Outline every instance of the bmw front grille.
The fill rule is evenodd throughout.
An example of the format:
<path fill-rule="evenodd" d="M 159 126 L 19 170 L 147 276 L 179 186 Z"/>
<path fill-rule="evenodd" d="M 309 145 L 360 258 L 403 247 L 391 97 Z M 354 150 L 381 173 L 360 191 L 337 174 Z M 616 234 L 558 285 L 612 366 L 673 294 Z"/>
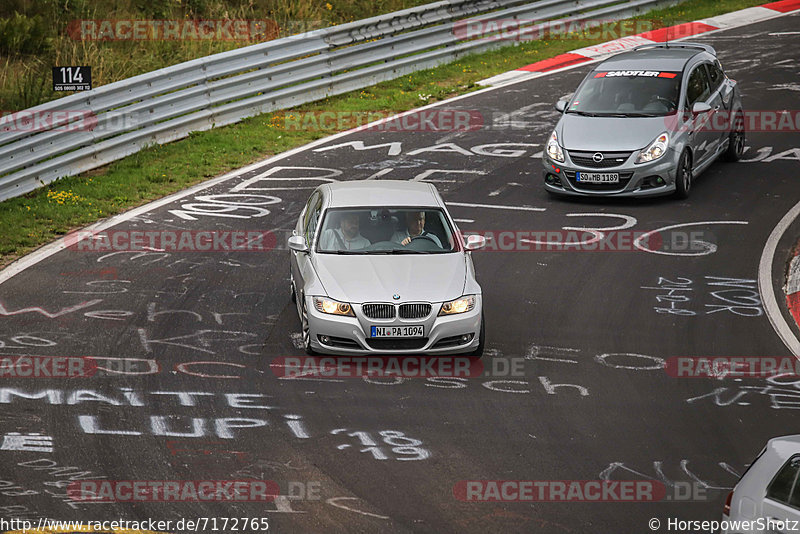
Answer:
<path fill-rule="evenodd" d="M 428 303 L 416 303 L 412 304 L 403 304 L 399 306 L 399 316 L 404 319 L 419 319 L 427 317 L 431 313 L 432 305 Z"/>
<path fill-rule="evenodd" d="M 397 305 L 389 303 L 369 303 L 362 305 L 362 311 L 367 318 L 374 319 L 392 319 L 398 316 L 403 319 L 422 319 L 428 317 L 433 309 L 431 303 L 413 303 Z"/>
<path fill-rule="evenodd" d="M 367 318 L 374 319 L 393 319 L 395 316 L 395 307 L 393 304 L 379 303 L 362 304 L 362 311 Z"/>

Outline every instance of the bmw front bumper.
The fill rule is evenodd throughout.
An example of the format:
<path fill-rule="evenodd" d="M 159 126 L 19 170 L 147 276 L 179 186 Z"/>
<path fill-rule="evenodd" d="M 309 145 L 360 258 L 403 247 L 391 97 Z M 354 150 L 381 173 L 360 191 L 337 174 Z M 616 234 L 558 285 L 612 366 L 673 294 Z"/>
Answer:
<path fill-rule="evenodd" d="M 323 313 L 315 308 L 311 296 L 307 296 L 306 306 L 308 318 L 311 345 L 314 351 L 326 354 L 354 355 L 359 354 L 437 354 L 441 355 L 469 353 L 478 347 L 482 316 L 482 295 L 476 295 L 476 304 L 470 312 L 447 316 L 438 316 L 442 302 L 432 303 L 431 313 L 427 317 L 420 319 L 372 319 L 365 317 L 360 304 L 351 304 L 356 317 L 343 316 Z M 389 327 L 394 326 L 414 326 L 421 325 L 424 329 L 424 338 L 374 338 L 370 336 L 371 326 Z M 461 336 L 467 336 L 469 340 L 464 340 Z"/>
<path fill-rule="evenodd" d="M 640 151 L 633 151 L 620 166 L 597 168 L 578 165 L 573 161 L 569 150 L 564 150 L 565 163 L 553 162 L 545 153 L 542 158 L 544 187 L 548 191 L 558 194 L 580 196 L 597 196 L 638 197 L 668 195 L 676 190 L 675 179 L 681 154 L 670 148 L 664 156 L 653 162 L 641 164 L 633 164 Z M 578 182 L 576 172 L 597 173 L 617 173 L 621 176 L 619 183 L 598 184 Z"/>

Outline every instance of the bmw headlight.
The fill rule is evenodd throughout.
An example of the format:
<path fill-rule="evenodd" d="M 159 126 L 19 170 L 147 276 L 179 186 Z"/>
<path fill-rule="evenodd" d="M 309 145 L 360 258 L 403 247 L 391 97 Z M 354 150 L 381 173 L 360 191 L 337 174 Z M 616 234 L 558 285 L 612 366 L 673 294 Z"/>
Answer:
<path fill-rule="evenodd" d="M 475 295 L 466 295 L 454 300 L 442 304 L 441 309 L 438 316 L 458 314 L 468 312 L 474 309 L 476 300 Z"/>
<path fill-rule="evenodd" d="M 668 133 L 664 132 L 655 139 L 650 146 L 641 152 L 637 158 L 635 163 L 639 164 L 654 161 L 662 157 L 667 151 L 669 140 Z"/>
<path fill-rule="evenodd" d="M 547 144 L 546 149 L 547 155 L 554 161 L 563 163 L 565 161 L 563 152 L 558 142 L 557 132 L 553 131 Z"/>
<path fill-rule="evenodd" d="M 321 312 L 324 313 L 336 315 L 348 316 L 355 317 L 352 307 L 349 303 L 345 303 L 322 297 L 313 297 L 313 302 L 316 309 Z"/>

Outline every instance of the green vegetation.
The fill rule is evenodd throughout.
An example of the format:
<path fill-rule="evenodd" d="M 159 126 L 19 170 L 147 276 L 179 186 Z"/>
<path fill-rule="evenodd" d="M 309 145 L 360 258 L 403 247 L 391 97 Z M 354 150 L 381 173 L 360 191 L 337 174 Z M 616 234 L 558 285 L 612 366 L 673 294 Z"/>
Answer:
<path fill-rule="evenodd" d="M 259 42 L 255 40 L 80 40 L 78 32 L 70 32 L 82 20 L 269 20 L 278 23 L 271 35 L 282 36 L 344 23 L 427 3 L 428 0 L 108 0 L 3 0 L 0 4 L 0 111 L 19 110 L 65 95 L 51 91 L 51 66 L 92 65 L 93 85 L 98 86 L 189 60 Z"/>

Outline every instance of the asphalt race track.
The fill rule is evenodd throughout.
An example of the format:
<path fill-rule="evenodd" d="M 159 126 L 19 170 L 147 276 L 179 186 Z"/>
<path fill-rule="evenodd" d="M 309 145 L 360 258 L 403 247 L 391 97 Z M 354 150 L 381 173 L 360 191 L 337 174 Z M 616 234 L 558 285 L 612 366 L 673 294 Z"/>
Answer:
<path fill-rule="evenodd" d="M 0 285 L 0 353 L 7 355 L 92 356 L 107 370 L 87 379 L 3 378 L 0 387 L 0 516 L 86 520 L 266 517 L 273 532 L 452 532 L 647 533 L 650 518 L 689 520 L 719 520 L 728 490 L 770 437 L 799 432 L 800 382 L 748 379 L 672 378 L 662 366 L 675 356 L 790 356 L 762 309 L 756 281 L 762 248 L 776 223 L 799 200 L 800 138 L 791 132 L 750 132 L 743 162 L 714 164 L 698 179 L 688 200 L 561 200 L 542 191 L 540 152 L 558 117 L 552 103 L 575 88 L 590 65 L 443 103 L 441 109 L 479 110 L 486 127 L 464 132 L 355 132 L 252 168 L 233 178 L 160 205 L 118 225 L 114 229 L 269 230 L 278 235 L 278 248 L 268 253 L 104 253 L 61 250 Z M 297 344 L 300 326 L 288 290 L 288 253 L 284 242 L 312 188 L 326 180 L 368 179 L 422 179 L 437 184 L 463 231 L 518 231 L 621 227 L 644 233 L 682 224 L 715 245 L 658 254 L 641 251 L 482 251 L 473 255 L 484 296 L 487 332 L 486 376 L 468 379 L 280 379 L 269 366 L 274 358 L 304 354 Z M 746 110 L 798 110 L 799 14 L 712 34 L 696 40 L 715 45 L 724 69 L 741 84 Z M 590 503 L 461 502 L 453 487 L 466 480 L 598 480 L 658 480 L 668 488 L 692 486 L 692 500 Z M 134 480 L 227 480 L 244 478 L 276 481 L 283 495 L 272 503 L 83 503 L 65 496 L 68 482 L 83 479 Z M 38 434 L 37 446 L 13 447 L 11 433 Z M 392 436 L 422 452 L 412 457 L 393 453 Z"/>

